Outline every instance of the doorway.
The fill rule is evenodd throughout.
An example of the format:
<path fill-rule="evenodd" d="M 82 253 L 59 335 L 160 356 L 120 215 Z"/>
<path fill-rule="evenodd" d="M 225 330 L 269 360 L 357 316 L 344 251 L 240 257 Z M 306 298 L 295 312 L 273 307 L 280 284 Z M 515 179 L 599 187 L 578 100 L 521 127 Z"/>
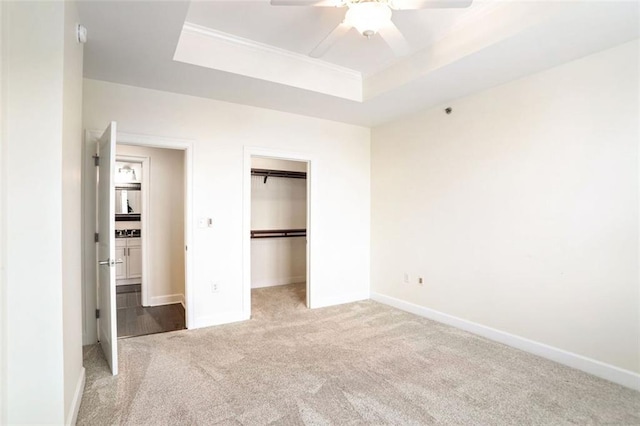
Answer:
<path fill-rule="evenodd" d="M 187 329 L 193 324 L 191 306 L 192 253 L 188 250 L 192 237 L 192 195 L 193 145 L 192 141 L 146 136 L 116 132 L 116 123 L 112 122 L 106 131 L 87 131 L 85 137 L 83 199 L 83 226 L 84 230 L 83 247 L 83 345 L 90 345 L 99 340 L 112 373 L 117 375 L 118 367 L 117 357 L 116 292 L 116 267 L 120 262 L 115 253 L 115 190 L 111 191 L 107 187 L 114 188 L 113 180 L 115 174 L 116 144 L 129 146 L 167 149 L 181 152 L 183 165 L 182 183 L 174 183 L 183 187 L 183 201 L 177 203 L 183 213 L 181 233 L 183 244 L 175 256 L 184 258 L 184 295 L 180 301 L 184 306 L 184 325 Z M 142 281 L 149 277 L 147 261 L 145 254 L 150 252 L 148 239 L 141 238 Z M 150 210 L 142 208 L 140 225 L 142 235 L 149 235 L 149 221 L 142 217 Z M 148 297 L 152 303 L 162 305 L 172 302 L 172 297 L 156 298 L 150 293 Z M 99 192 L 101 200 L 113 200 L 100 203 L 111 208 L 100 208 L 95 201 Z M 145 284 L 141 282 L 140 300 L 144 304 Z M 104 218 L 100 221 L 106 228 L 96 229 L 96 220 L 99 216 Z M 96 144 L 100 142 L 100 159 L 96 158 Z M 94 167 L 109 163 L 112 167 Z M 100 182 L 109 182 L 105 185 L 96 185 Z M 144 193 L 144 179 L 142 183 Z"/>
<path fill-rule="evenodd" d="M 185 245 L 184 194 L 184 150 L 116 144 L 115 191 L 115 233 L 116 259 L 123 262 L 116 264 L 116 288 L 117 338 L 125 338 L 184 329 L 186 324 L 185 317 L 185 265 L 183 253 Z"/>
<path fill-rule="evenodd" d="M 245 188 L 245 226 L 249 239 L 245 253 L 245 289 L 252 318 L 271 315 L 283 309 L 308 309 L 311 305 L 311 296 L 309 274 L 309 250 L 310 228 L 309 224 L 310 186 L 310 161 L 289 156 L 276 156 L 253 152 L 246 157 L 245 172 L 249 174 Z"/>

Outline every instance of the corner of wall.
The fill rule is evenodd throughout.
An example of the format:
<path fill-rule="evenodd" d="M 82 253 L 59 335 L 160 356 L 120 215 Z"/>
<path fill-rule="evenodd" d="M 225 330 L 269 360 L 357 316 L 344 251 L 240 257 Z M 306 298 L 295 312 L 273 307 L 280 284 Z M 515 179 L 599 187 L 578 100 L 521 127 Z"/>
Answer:
<path fill-rule="evenodd" d="M 64 343 L 63 347 L 64 367 L 64 411 L 65 419 L 76 415 L 82 393 L 82 388 L 78 389 L 80 382 L 77 377 L 81 377 L 83 386 L 84 376 L 82 345 L 83 334 L 82 319 L 82 251 L 81 247 L 82 237 L 82 182 L 80 178 L 82 166 L 82 101 L 83 45 L 77 41 L 76 27 L 79 22 L 79 16 L 76 1 L 66 1 L 64 5 L 64 21 L 62 30 L 64 34 L 63 59 L 62 124 L 62 171 L 61 176 L 62 196 L 62 232 L 65 237 L 62 241 L 62 309 Z"/>
<path fill-rule="evenodd" d="M 84 367 L 82 367 L 79 375 L 76 381 L 75 391 L 71 400 L 68 412 L 65 421 L 65 425 L 70 425 L 72 426 L 76 424 L 84 390 L 86 379 L 86 371 Z"/>
<path fill-rule="evenodd" d="M 6 50 L 7 44 L 6 29 L 8 25 L 7 11 L 5 2 L 0 2 L 0 424 L 6 424 L 7 420 L 6 413 L 6 380 L 5 382 L 7 368 L 6 345 L 5 338 L 7 330 L 6 325 L 6 316 L 5 267 L 6 261 L 5 257 L 6 249 L 5 244 L 6 214 L 5 210 L 6 206 L 6 175 L 5 161 L 6 123 L 6 106 L 7 80 L 6 76 L 7 58 Z"/>

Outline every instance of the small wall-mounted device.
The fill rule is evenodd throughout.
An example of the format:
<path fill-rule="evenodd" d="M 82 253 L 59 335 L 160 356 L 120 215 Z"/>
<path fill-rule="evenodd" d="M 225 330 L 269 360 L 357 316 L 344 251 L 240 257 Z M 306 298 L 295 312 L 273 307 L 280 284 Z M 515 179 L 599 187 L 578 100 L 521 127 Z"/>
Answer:
<path fill-rule="evenodd" d="M 452 112 L 452 108 L 450 107 L 449 107 L 445 108 L 446 115 L 447 114 L 451 114 Z"/>
<path fill-rule="evenodd" d="M 80 24 L 76 24 L 76 31 L 77 39 L 78 43 L 79 43 L 83 44 L 87 42 L 87 28 Z"/>

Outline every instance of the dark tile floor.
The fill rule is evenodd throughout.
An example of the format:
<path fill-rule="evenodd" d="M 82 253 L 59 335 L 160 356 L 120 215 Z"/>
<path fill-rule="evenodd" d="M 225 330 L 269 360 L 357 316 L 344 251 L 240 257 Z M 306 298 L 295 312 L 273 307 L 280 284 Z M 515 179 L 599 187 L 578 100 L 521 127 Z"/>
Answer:
<path fill-rule="evenodd" d="M 174 304 L 151 307 L 143 307 L 141 303 L 141 296 L 140 285 L 128 285 L 126 286 L 117 286 L 116 291 L 117 321 L 117 329 L 118 337 L 122 338 L 185 329 L 185 313 L 182 304 Z"/>

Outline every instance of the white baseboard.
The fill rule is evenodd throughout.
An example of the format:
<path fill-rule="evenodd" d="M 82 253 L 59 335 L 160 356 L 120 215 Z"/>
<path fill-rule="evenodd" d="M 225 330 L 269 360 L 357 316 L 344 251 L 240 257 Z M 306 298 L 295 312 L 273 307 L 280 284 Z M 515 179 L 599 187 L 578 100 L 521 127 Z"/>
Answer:
<path fill-rule="evenodd" d="M 372 292 L 371 299 L 384 304 L 467 331 L 504 344 L 542 357 L 610 381 L 635 390 L 640 390 L 640 374 L 580 355 L 489 327 L 428 308 L 378 293 Z"/>
<path fill-rule="evenodd" d="M 243 321 L 250 319 L 249 314 L 242 311 L 237 311 L 235 312 L 231 312 L 214 315 L 198 317 L 193 320 L 194 324 L 189 329 L 194 329 L 213 326 L 226 324 Z"/>
<path fill-rule="evenodd" d="M 171 295 L 154 296 L 149 298 L 150 302 L 150 306 L 159 306 L 171 304 L 180 303 L 184 306 L 185 304 L 184 294 L 169 294 Z"/>
<path fill-rule="evenodd" d="M 365 300 L 370 299 L 370 294 L 367 290 L 362 292 L 357 292 L 342 294 L 335 295 L 331 297 L 325 298 L 320 298 L 312 296 L 310 299 L 312 309 L 333 306 Z"/>
<path fill-rule="evenodd" d="M 300 276 L 284 277 L 263 279 L 252 281 L 251 286 L 252 289 L 269 287 L 285 285 L 304 282 L 307 280 L 305 274 Z"/>
<path fill-rule="evenodd" d="M 79 375 L 76 387 L 67 419 L 65 419 L 65 425 L 70 425 L 72 426 L 76 424 L 80 406 L 84 390 L 86 377 L 86 371 L 84 367 L 82 367 L 80 375 Z"/>

